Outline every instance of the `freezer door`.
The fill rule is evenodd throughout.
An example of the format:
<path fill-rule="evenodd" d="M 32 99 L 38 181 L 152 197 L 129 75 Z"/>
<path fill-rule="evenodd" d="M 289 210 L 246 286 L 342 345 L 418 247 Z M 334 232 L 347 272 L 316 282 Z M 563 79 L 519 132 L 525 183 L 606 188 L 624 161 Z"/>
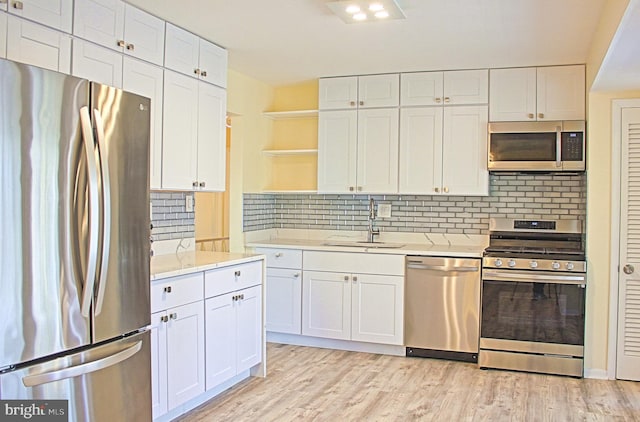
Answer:
<path fill-rule="evenodd" d="M 89 102 L 89 84 L 83 80 L 38 68 L 0 59 L 0 283 L 2 314 L 0 325 L 0 368 L 49 355 L 88 344 L 90 340 L 90 322 L 81 312 L 80 305 L 86 278 L 88 256 L 88 193 L 86 153 L 80 132 L 79 110 Z"/>
<path fill-rule="evenodd" d="M 116 421 L 151 421 L 150 334 L 148 330 L 136 335 L 72 355 L 0 375 L 0 399 L 14 399 L 25 400 L 32 399 L 45 400 L 68 399 L 69 421 L 111 422 Z"/>
<path fill-rule="evenodd" d="M 94 342 L 99 342 L 150 325 L 150 287 L 149 264 L 150 257 L 149 176 L 150 108 L 149 99 L 107 86 L 91 83 L 91 115 L 95 130 L 100 179 L 101 213 L 101 241 L 99 246 L 94 308 Z"/>

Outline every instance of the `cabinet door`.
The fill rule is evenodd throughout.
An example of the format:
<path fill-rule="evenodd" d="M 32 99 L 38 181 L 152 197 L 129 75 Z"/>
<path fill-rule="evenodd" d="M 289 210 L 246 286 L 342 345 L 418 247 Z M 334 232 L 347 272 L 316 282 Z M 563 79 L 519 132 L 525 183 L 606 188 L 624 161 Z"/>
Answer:
<path fill-rule="evenodd" d="M 147 97 L 151 99 L 151 109 L 150 113 L 151 121 L 150 134 L 151 138 L 150 149 L 150 189 L 161 189 L 162 143 L 162 114 L 163 92 L 163 69 L 159 67 L 128 57 L 124 57 L 123 62 L 122 86 L 124 90 L 138 94 Z"/>
<path fill-rule="evenodd" d="M 378 75 L 362 76 L 358 77 L 358 108 L 364 108 L 389 107 L 397 107 L 399 104 L 399 74 L 386 74 L 382 75 Z"/>
<path fill-rule="evenodd" d="M 165 59 L 165 67 L 190 76 L 196 77 L 199 64 L 199 38 L 195 35 L 178 27 L 166 22 Z"/>
<path fill-rule="evenodd" d="M 395 193 L 398 189 L 398 150 L 399 138 L 398 127 L 399 111 L 396 107 L 392 109 L 367 109 L 358 111 L 357 186 L 357 192 L 376 193 Z"/>
<path fill-rule="evenodd" d="M 301 270 L 295 269 L 286 269 L 268 268 L 266 275 L 266 331 L 295 334 L 301 334 L 302 284 Z"/>
<path fill-rule="evenodd" d="M 4 13 L 0 13 L 0 58 L 6 58 L 7 36 L 7 26 L 8 24 L 7 19 L 7 15 Z"/>
<path fill-rule="evenodd" d="M 488 78 L 488 70 L 484 69 L 480 70 L 469 70 L 444 72 L 444 93 L 443 102 L 446 104 L 456 105 L 475 104 L 487 104 L 488 100 L 488 91 L 489 87 Z"/>
<path fill-rule="evenodd" d="M 323 78 L 319 80 L 319 110 L 354 109 L 357 107 L 358 93 L 358 77 Z"/>
<path fill-rule="evenodd" d="M 8 20 L 7 45 L 7 58 L 14 61 L 36 66 L 51 70 L 69 74 L 71 69 L 71 38 L 64 33 L 9 15 Z"/>
<path fill-rule="evenodd" d="M 73 27 L 73 31 L 74 35 L 101 45 L 110 49 L 122 52 L 122 44 L 124 41 L 124 27 L 125 5 L 123 1 L 119 0 L 75 0 L 75 12 Z"/>
<path fill-rule="evenodd" d="M 167 324 L 162 319 L 168 317 L 166 311 L 151 314 L 151 368 L 152 402 L 152 414 L 154 419 L 168 411 L 167 401 Z"/>
<path fill-rule="evenodd" d="M 487 144 L 487 106 L 465 106 L 461 107 L 445 107 L 444 114 L 442 173 L 442 187 L 443 193 L 451 195 L 488 195 Z"/>
<path fill-rule="evenodd" d="M 489 117 L 490 121 L 531 121 L 536 119 L 536 68 L 516 68 L 512 69 L 490 69 L 490 86 Z"/>
<path fill-rule="evenodd" d="M 344 111 L 338 111 L 320 112 L 318 122 L 318 193 L 355 193 L 356 185 L 357 141 L 357 122 L 358 116 L 356 110 L 348 110 Z"/>
<path fill-rule="evenodd" d="M 123 62 L 121 54 L 115 51 L 107 49 L 79 39 L 73 39 L 73 46 L 72 75 L 101 83 L 107 85 L 122 88 Z"/>
<path fill-rule="evenodd" d="M 436 188 L 440 189 L 442 182 L 442 137 L 443 107 L 422 107 L 401 109 L 400 115 L 399 182 L 399 193 L 406 194 L 432 194 L 437 193 Z"/>
<path fill-rule="evenodd" d="M 196 173 L 197 157 L 198 102 L 198 81 L 165 69 L 164 77 L 163 122 L 162 175 L 162 188 L 167 189 L 187 190 L 194 188 L 193 183 L 197 181 Z"/>
<path fill-rule="evenodd" d="M 227 52 L 225 49 L 218 46 L 203 39 L 199 39 L 199 60 L 200 78 L 204 81 L 211 83 L 224 88 L 227 86 Z"/>
<path fill-rule="evenodd" d="M 73 0 L 20 0 L 21 7 L 8 7 L 9 13 L 31 20 L 67 33 L 71 33 L 72 26 Z M 12 4 L 17 3 L 12 0 Z"/>
<path fill-rule="evenodd" d="M 574 66 L 565 66 L 543 67 L 537 69 L 537 114 L 538 120 L 585 120 L 585 69 L 583 65 L 576 65 Z"/>
<path fill-rule="evenodd" d="M 401 106 L 429 106 L 442 104 L 443 88 L 443 72 L 417 72 L 415 73 L 404 73 L 400 75 L 401 83 Z"/>
<path fill-rule="evenodd" d="M 206 388 L 208 390 L 231 378 L 236 375 L 236 357 L 237 353 L 236 342 L 236 313 L 234 297 L 237 293 L 229 293 L 205 300 L 206 314 Z"/>
<path fill-rule="evenodd" d="M 351 339 L 355 341 L 361 341 L 388 344 L 403 345 L 404 293 L 404 278 L 399 276 L 365 275 L 359 274 L 352 277 L 352 318 Z"/>
<path fill-rule="evenodd" d="M 124 52 L 128 55 L 162 66 L 164 58 L 165 22 L 160 19 L 130 5 L 127 4 L 125 9 L 124 32 L 125 47 Z"/>
<path fill-rule="evenodd" d="M 254 286 L 234 293 L 241 297 L 236 302 L 236 342 L 237 359 L 236 372 L 240 373 L 252 367 L 261 362 L 262 358 L 262 286 Z"/>
<path fill-rule="evenodd" d="M 304 335 L 328 338 L 348 340 L 351 338 L 351 274 L 330 272 L 305 271 L 303 275 L 302 333 Z"/>
<path fill-rule="evenodd" d="M 204 328 L 205 321 L 203 303 L 200 301 L 167 310 L 169 318 L 167 330 L 168 408 L 171 409 L 197 396 L 205 391 L 205 359 Z"/>
<path fill-rule="evenodd" d="M 211 191 L 225 191 L 226 160 L 226 90 L 206 83 L 200 82 L 198 86 L 197 157 L 197 179 L 200 190 Z"/>

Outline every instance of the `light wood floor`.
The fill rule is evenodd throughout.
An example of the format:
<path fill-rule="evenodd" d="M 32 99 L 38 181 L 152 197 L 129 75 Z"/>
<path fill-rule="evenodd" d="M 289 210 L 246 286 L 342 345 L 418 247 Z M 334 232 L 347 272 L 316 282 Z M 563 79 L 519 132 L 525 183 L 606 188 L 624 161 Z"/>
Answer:
<path fill-rule="evenodd" d="M 303 420 L 332 421 L 501 421 L 640 421 L 640 383 L 632 382 L 595 380 L 491 370 L 481 370 L 474 364 L 432 359 L 409 358 L 274 344 L 268 344 L 268 378 L 250 378 L 225 392 L 183 417 L 181 422 L 210 421 L 280 421 Z"/>

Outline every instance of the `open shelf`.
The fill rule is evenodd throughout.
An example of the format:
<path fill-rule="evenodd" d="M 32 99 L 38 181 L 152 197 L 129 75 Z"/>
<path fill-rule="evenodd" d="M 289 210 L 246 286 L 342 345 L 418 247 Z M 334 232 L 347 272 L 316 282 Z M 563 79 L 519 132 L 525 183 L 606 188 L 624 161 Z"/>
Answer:
<path fill-rule="evenodd" d="M 266 155 L 273 156 L 301 155 L 314 155 L 318 153 L 318 149 L 284 149 L 280 150 L 274 149 L 276 150 L 263 150 L 262 153 Z"/>
<path fill-rule="evenodd" d="M 318 110 L 294 110 L 290 111 L 280 111 L 262 112 L 263 116 L 274 120 L 287 119 L 303 118 L 316 117 L 318 116 Z"/>

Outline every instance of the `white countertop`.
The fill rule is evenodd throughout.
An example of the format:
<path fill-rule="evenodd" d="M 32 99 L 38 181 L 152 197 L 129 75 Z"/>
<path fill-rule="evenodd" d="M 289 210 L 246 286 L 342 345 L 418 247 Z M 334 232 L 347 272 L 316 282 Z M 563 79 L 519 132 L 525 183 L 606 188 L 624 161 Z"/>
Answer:
<path fill-rule="evenodd" d="M 365 240 L 361 233 L 356 232 L 346 233 L 311 231 L 283 230 L 274 229 L 264 233 L 264 238 L 260 239 L 258 234 L 246 237 L 246 246 L 253 248 L 260 247 L 328 251 L 405 255 L 445 256 L 481 258 L 488 241 L 486 236 L 476 236 L 412 233 L 398 233 L 380 237 L 379 241 L 391 244 L 402 245 L 401 247 L 388 248 L 372 247 L 337 246 L 327 244 L 334 242 L 338 243 L 342 241 L 351 243 Z"/>
<path fill-rule="evenodd" d="M 265 258 L 264 255 L 254 254 L 219 252 L 197 251 L 188 251 L 186 252 L 175 253 L 153 256 L 151 259 L 151 280 L 154 280 L 218 268 L 260 260 Z"/>

